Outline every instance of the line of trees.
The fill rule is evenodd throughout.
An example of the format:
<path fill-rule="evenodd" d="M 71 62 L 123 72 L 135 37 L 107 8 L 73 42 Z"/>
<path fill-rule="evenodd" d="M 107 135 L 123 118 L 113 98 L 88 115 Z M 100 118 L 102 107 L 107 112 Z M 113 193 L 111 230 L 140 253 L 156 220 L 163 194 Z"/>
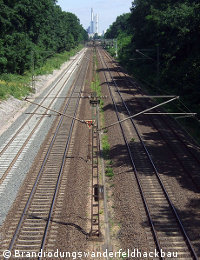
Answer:
<path fill-rule="evenodd" d="M 78 18 L 73 13 L 65 12 L 56 4 L 57 0 L 0 0 L 0 73 L 17 73 L 22 74 L 31 67 L 32 59 L 34 54 L 35 63 L 38 64 L 48 56 L 52 55 L 53 53 L 57 53 L 74 48 L 76 46 L 81 42 L 87 40 L 87 33 L 83 28 Z"/>
<path fill-rule="evenodd" d="M 132 2 L 131 12 L 120 16 L 117 19 L 110 27 L 105 36 L 107 38 L 114 38 L 118 39 L 119 55 L 119 59 L 123 65 L 127 67 L 129 71 L 148 82 L 153 86 L 158 87 L 158 85 L 162 92 L 166 91 L 183 96 L 184 100 L 194 112 L 200 112 L 200 21 L 200 4 L 199 0 L 167 0 L 163 1 L 157 0 L 136 0 Z"/>

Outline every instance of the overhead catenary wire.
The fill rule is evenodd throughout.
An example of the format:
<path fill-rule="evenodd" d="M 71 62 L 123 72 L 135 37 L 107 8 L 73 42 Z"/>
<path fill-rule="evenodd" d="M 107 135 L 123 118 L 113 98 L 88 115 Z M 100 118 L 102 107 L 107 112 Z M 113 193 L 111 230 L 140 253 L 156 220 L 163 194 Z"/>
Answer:
<path fill-rule="evenodd" d="M 107 129 L 115 125 L 123 122 L 130 119 L 138 116 L 153 109 L 161 106 L 168 103 L 173 101 L 180 98 L 178 97 L 180 96 L 177 96 L 171 99 L 156 105 L 150 108 L 146 109 L 131 116 L 125 118 L 121 120 L 115 122 L 107 126 L 100 129 L 98 130 L 101 131 Z"/>
<path fill-rule="evenodd" d="M 184 103 L 181 99 L 180 97 L 178 100 L 181 105 L 186 109 L 186 111 L 180 107 L 179 106 L 179 110 L 183 112 L 186 116 L 184 117 L 177 117 L 176 119 L 188 117 L 193 118 L 196 122 L 200 124 L 200 121 L 197 116 L 197 113 L 193 113 L 189 107 L 185 104 Z M 158 87 L 157 86 L 157 90 L 162 94 L 164 93 L 167 95 L 165 96 L 164 95 L 160 96 L 160 97 L 170 97 L 172 96 L 170 92 L 165 90 Z M 147 57 L 155 62 L 156 62 L 155 59 L 154 59 L 149 56 L 148 56 L 141 52 L 137 49 L 136 48 L 136 52 L 147 58 Z M 146 82 L 144 83 L 152 87 L 154 87 L 154 85 L 144 80 L 139 78 L 139 80 Z M 148 97 L 155 98 L 159 97 L 158 95 L 153 96 L 147 95 L 143 95 L 142 98 Z M 177 80 L 171 79 L 179 85 L 181 85 L 180 82 L 176 81 Z M 140 49 L 143 50 L 148 50 L 146 49 Z M 137 96 L 133 96 L 136 98 L 137 98 Z M 185 112 L 188 111 L 189 113 Z M 134 84 L 136 83 L 135 81 Z M 174 94 L 173 96 L 175 96 Z M 139 95 L 138 97 L 140 97 Z"/>
<path fill-rule="evenodd" d="M 183 113 L 179 112 L 181 113 L 177 112 L 170 112 L 172 113 L 168 112 L 164 113 L 166 112 L 158 112 L 152 113 L 154 112 L 150 113 L 152 112 L 148 113 L 143 113 L 146 115 L 181 115 L 194 116 L 197 114 L 195 113 Z"/>
<path fill-rule="evenodd" d="M 150 59 L 154 61 L 155 63 L 156 61 L 156 60 L 147 55 L 146 55 L 138 49 L 134 50 L 145 58 L 142 59 Z M 184 108 L 188 110 L 190 112 L 191 112 L 191 108 L 190 110 L 186 104 L 184 104 L 184 102 L 180 99 L 179 98 L 179 103 L 184 106 Z M 157 86 L 157 90 L 161 92 L 162 93 L 166 93 L 170 94 L 170 92 L 165 90 L 158 87 Z M 170 79 L 174 82 L 180 86 L 178 87 L 182 86 L 182 84 L 176 80 L 174 79 Z M 152 86 L 153 87 L 155 86 L 151 84 L 152 83 L 147 82 L 143 79 L 141 80 L 145 82 L 145 84 Z M 193 118 L 194 119 L 199 123 L 200 123 L 200 121 L 197 117 L 196 115 L 197 115 L 197 112 L 196 114 Z M 185 112 L 184 110 L 179 107 L 180 110 Z M 190 83 L 190 86 L 194 86 L 194 85 Z M 162 66 L 161 63 L 159 66 L 163 67 Z M 143 50 L 148 50 L 146 49 L 140 49 Z M 132 60 L 136 60 L 134 59 L 129 59 Z"/>
<path fill-rule="evenodd" d="M 183 101 L 182 99 L 181 101 L 181 98 L 178 99 L 179 103 L 187 110 L 182 109 L 184 108 L 179 107 L 179 110 L 184 112 L 185 114 L 186 112 L 187 111 L 188 111 L 193 114 L 191 110 Z M 169 97 L 171 93 L 170 92 L 160 88 L 158 88 L 156 89 L 160 92 L 158 93 L 164 93 L 169 95 Z M 137 78 L 142 81 L 146 84 L 152 87 L 154 87 L 154 85 L 146 81 L 145 80 L 138 77 Z M 197 113 L 193 113 L 195 114 L 192 118 L 198 123 L 200 124 L 200 120 L 197 117 Z M 173 81 L 178 83 L 177 81 L 173 80 Z"/>
<path fill-rule="evenodd" d="M 144 197 L 143 194 L 143 185 L 141 185 L 140 178 L 138 178 L 137 169 L 135 165 L 134 160 L 132 155 L 131 150 L 127 141 L 127 139 L 121 123 L 122 122 L 137 115 L 139 115 L 137 114 L 123 120 L 120 120 L 120 119 L 119 115 L 120 111 L 117 107 L 118 104 L 114 99 L 109 83 L 108 84 L 109 90 L 115 109 L 116 114 L 118 119 L 118 122 L 121 128 L 123 134 L 124 140 L 127 146 L 127 148 L 129 152 L 130 158 L 135 172 L 135 176 L 142 195 L 143 200 L 145 207 L 146 210 L 148 214 L 149 220 L 151 224 L 152 229 L 158 250 L 161 251 L 160 242 L 157 236 L 159 232 L 155 229 L 154 225 L 156 222 L 156 218 L 154 222 L 153 220 L 152 222 L 151 213 L 149 215 L 148 203 L 146 203 L 145 195 Z M 196 254 L 189 239 L 183 226 L 179 216 L 170 198 L 169 197 L 168 193 L 165 188 L 158 172 L 145 145 L 140 134 L 139 133 L 137 127 L 135 127 L 135 129 L 139 138 L 143 145 L 153 167 L 159 182 L 161 185 L 163 192 L 164 192 L 169 204 L 171 207 L 178 223 L 184 236 L 184 239 L 189 247 L 189 248 L 194 259 L 198 259 Z M 117 91 L 119 94 L 125 107 L 127 107 L 125 102 L 122 97 L 120 93 L 120 91 Z M 111 76 L 113 83 L 114 81 L 112 74 Z M 126 111 L 130 114 L 128 107 Z M 106 80 L 107 78 L 105 72 L 104 73 Z M 108 72 L 109 71 L 110 73 L 110 71 L 107 65 Z M 168 100 L 167 103 L 171 101 L 173 100 Z M 144 111 L 143 111 L 139 113 L 144 113 Z M 158 229 L 159 230 L 160 228 L 160 224 Z M 162 104 L 165 103 L 164 101 Z M 158 106 L 161 105 L 160 103 Z M 162 256 L 161 259 L 163 259 Z M 177 99 L 179 98 L 178 96 Z M 167 223 L 162 223 L 165 224 Z"/>
<path fill-rule="evenodd" d="M 82 123 L 86 124 L 85 120 L 82 120 L 72 116 L 68 115 L 65 114 L 53 109 L 48 108 L 37 103 L 29 100 L 28 98 L 23 99 L 25 100 L 25 101 L 38 106 L 50 111 L 54 112 L 61 116 L 64 116 L 68 118 L 76 120 Z"/>

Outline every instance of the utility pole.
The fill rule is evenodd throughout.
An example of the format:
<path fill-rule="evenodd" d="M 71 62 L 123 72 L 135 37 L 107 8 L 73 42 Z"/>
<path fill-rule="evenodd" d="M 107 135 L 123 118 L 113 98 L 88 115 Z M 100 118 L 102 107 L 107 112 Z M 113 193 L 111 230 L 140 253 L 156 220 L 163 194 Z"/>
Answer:
<path fill-rule="evenodd" d="M 32 49 L 31 54 L 31 62 L 32 66 L 31 70 L 32 74 L 32 91 L 35 92 L 35 76 L 34 78 L 35 70 L 35 65 L 34 56 L 34 52 Z"/>
<path fill-rule="evenodd" d="M 116 46 L 115 44 L 116 50 L 116 58 L 118 58 L 118 47 L 117 38 L 116 40 Z"/>
<path fill-rule="evenodd" d="M 160 49 L 159 44 L 156 44 L 156 60 L 147 55 L 140 51 L 143 50 L 143 51 L 154 50 L 152 49 L 136 49 L 135 51 L 140 54 L 147 59 L 151 59 L 152 61 L 156 62 L 156 75 L 157 87 L 159 87 L 160 77 Z"/>
<path fill-rule="evenodd" d="M 157 87 L 159 87 L 160 77 L 160 53 L 159 44 L 156 45 L 157 55 Z"/>

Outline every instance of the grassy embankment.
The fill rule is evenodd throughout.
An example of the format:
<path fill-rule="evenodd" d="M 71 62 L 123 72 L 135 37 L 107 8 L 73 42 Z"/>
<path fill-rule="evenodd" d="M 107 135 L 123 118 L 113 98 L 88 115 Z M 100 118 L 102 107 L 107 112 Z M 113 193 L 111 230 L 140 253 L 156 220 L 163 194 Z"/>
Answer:
<path fill-rule="evenodd" d="M 11 96 L 16 97 L 14 98 L 20 99 L 25 96 L 29 93 L 33 91 L 31 87 L 32 73 L 31 71 L 28 71 L 23 74 L 25 75 L 9 74 L 5 73 L 5 74 L 0 75 L 0 101 L 8 98 Z M 35 76 L 41 75 L 48 74 L 52 73 L 54 69 L 59 69 L 62 64 L 68 60 L 72 56 L 76 54 L 82 47 L 84 46 L 80 45 L 78 47 L 70 51 L 66 51 L 62 53 L 53 55 L 53 56 L 49 58 L 44 61 L 42 66 L 35 68 L 34 73 Z"/>

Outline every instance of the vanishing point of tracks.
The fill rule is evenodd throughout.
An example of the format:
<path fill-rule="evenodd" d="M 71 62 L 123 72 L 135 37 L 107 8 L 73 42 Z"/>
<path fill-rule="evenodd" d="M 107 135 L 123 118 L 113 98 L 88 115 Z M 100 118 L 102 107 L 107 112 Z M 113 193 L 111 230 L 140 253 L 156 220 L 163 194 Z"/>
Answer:
<path fill-rule="evenodd" d="M 119 122 L 120 126 L 134 173 L 140 192 L 152 232 L 156 247 L 159 252 L 178 252 L 178 259 L 199 259 L 188 236 L 181 219 L 167 191 L 155 164 L 152 159 L 147 147 L 144 142 L 133 119 L 132 118 L 122 123 Z M 104 68 L 104 75 L 105 79 L 108 84 L 109 91 L 118 120 L 119 121 L 127 117 L 132 115 L 128 106 L 122 95 L 115 79 L 113 78 L 111 70 L 116 71 L 116 68 L 110 65 L 112 62 L 111 58 L 101 49 L 97 51 L 101 62 L 101 67 Z M 160 259 L 165 259 L 165 257 L 160 254 Z M 140 111 L 145 109 L 140 107 Z M 130 142 L 133 137 L 134 142 Z M 199 163 L 194 157 L 195 162 Z"/>
<path fill-rule="evenodd" d="M 72 133 L 81 95 L 85 80 L 85 77 L 87 73 L 89 61 L 80 63 L 80 68 L 78 74 L 70 92 L 70 96 L 66 99 L 66 103 L 53 137 L 46 148 L 44 159 L 41 161 L 40 166 L 41 165 L 34 183 L 30 183 L 27 188 L 24 198 L 27 202 L 22 201 L 22 205 L 26 204 L 24 208 L 19 208 L 14 217 L 3 246 L 4 250 L 7 249 L 13 252 L 13 250 L 18 250 L 21 252 L 41 252 L 41 250 L 45 248 L 45 244 L 55 207 L 56 198 L 64 167 Z M 64 113 L 67 117 L 63 115 Z"/>

